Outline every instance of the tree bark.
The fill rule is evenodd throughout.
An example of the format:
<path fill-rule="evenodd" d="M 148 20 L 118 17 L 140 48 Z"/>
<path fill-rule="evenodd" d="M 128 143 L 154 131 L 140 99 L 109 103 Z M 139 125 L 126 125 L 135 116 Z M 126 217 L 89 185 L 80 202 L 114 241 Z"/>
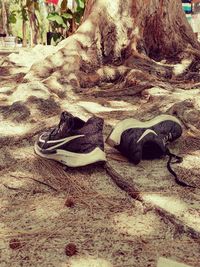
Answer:
<path fill-rule="evenodd" d="M 38 40 L 38 27 L 37 18 L 35 14 L 36 13 L 33 13 L 29 14 L 29 17 L 31 29 L 31 46 L 33 46 L 37 44 Z"/>
<path fill-rule="evenodd" d="M 38 41 L 39 25 L 37 17 L 35 13 L 35 9 L 34 2 L 28 7 L 29 18 L 31 31 L 30 30 L 31 34 L 31 46 L 32 46 L 36 45 Z"/>
<path fill-rule="evenodd" d="M 126 92 L 130 95 L 140 92 L 148 87 L 154 86 L 161 82 L 164 84 L 178 79 L 180 83 L 182 79 L 186 80 L 186 74 L 182 73 L 178 75 L 174 72 L 174 66 L 165 63 L 175 64 L 176 63 L 181 63 L 184 58 L 190 59 L 192 63 L 187 67 L 188 81 L 191 80 L 191 75 L 197 83 L 200 79 L 198 63 L 200 55 L 200 45 L 195 36 L 183 12 L 181 0 L 117 0 L 113 1 L 107 0 L 86 0 L 86 7 L 82 24 L 76 32 L 65 40 L 59 45 L 59 51 L 54 55 L 47 58 L 42 66 L 33 66 L 31 73 L 39 77 L 45 78 L 54 73 L 55 76 L 60 78 L 63 82 L 70 83 L 77 91 L 97 95 L 105 94 L 108 92 L 111 96 L 117 89 L 119 96 Z M 100 88 L 96 90 L 83 90 L 83 88 L 91 88 L 97 85 Z M 105 83 L 112 83 L 110 87 L 105 85 Z M 62 55 L 61 59 L 58 54 Z"/>
<path fill-rule="evenodd" d="M 7 17 L 6 4 L 4 0 L 0 1 L 3 3 L 1 3 L 2 7 L 2 22 L 3 26 L 2 24 L 3 28 L 3 32 L 7 35 L 8 35 L 8 21 Z"/>
<path fill-rule="evenodd" d="M 27 25 L 25 20 L 23 20 L 22 23 L 22 37 L 23 41 L 22 39 L 22 45 L 23 47 L 27 47 L 27 43 L 26 34 Z"/>
<path fill-rule="evenodd" d="M 174 1 L 172 0 L 167 1 L 165 0 L 148 0 L 144 1 L 138 0 L 135 1 L 131 0 L 122 1 L 118 0 L 113 3 L 107 0 L 102 1 L 88 0 L 84 18 L 85 22 L 89 16 L 92 23 L 95 23 L 96 17 L 99 11 L 99 17 L 98 25 L 101 32 L 101 35 L 104 39 L 104 49 L 112 51 L 114 58 L 122 57 L 122 52 L 124 52 L 127 56 L 136 51 L 140 53 L 146 53 L 151 58 L 156 59 L 171 58 L 184 51 L 184 50 L 188 45 L 197 49 L 199 49 L 199 45 L 182 9 L 182 5 L 181 0 Z M 106 39 L 111 36 L 113 36 L 109 43 L 109 48 L 105 46 Z M 106 57 L 109 52 L 104 51 Z"/>

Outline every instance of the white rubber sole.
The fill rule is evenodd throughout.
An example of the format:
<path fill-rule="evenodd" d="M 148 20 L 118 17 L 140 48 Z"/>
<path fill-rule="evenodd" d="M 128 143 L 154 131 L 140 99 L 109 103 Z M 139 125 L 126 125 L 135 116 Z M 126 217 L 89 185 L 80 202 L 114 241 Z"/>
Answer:
<path fill-rule="evenodd" d="M 105 152 L 103 151 L 99 148 L 98 147 L 89 153 L 83 154 L 75 153 L 63 150 L 57 149 L 55 154 L 45 154 L 41 153 L 40 149 L 37 144 L 36 142 L 34 148 L 36 154 L 44 158 L 51 159 L 55 160 L 69 167 L 79 167 L 84 166 L 97 162 L 102 161 L 106 161 L 106 159 Z"/>
<path fill-rule="evenodd" d="M 160 115 L 148 121 L 144 121 L 144 122 L 131 118 L 126 119 L 119 122 L 111 132 L 107 139 L 106 138 L 106 143 L 113 147 L 120 144 L 121 136 L 124 131 L 133 128 L 149 128 L 158 123 L 169 120 L 173 121 L 177 123 L 181 126 L 181 123 L 176 117 L 169 115 L 162 114 L 164 115 Z"/>

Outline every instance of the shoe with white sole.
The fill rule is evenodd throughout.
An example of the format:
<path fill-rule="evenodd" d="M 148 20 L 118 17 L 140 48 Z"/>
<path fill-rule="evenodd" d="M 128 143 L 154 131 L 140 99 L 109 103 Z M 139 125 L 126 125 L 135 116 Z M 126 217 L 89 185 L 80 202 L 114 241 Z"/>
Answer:
<path fill-rule="evenodd" d="M 92 117 L 86 122 L 77 117 L 75 117 L 71 114 L 67 112 L 62 112 L 60 120 L 58 126 L 48 131 L 41 134 L 36 142 L 34 147 L 36 154 L 42 157 L 55 160 L 61 162 L 61 163 L 70 167 L 78 167 L 88 165 L 97 162 L 102 161 L 106 161 L 106 158 L 104 150 L 103 134 L 102 133 L 104 124 L 103 119 L 96 117 Z"/>
<path fill-rule="evenodd" d="M 131 118 L 126 119 L 119 122 L 112 131 L 106 141 L 110 145 L 116 148 L 131 161 L 138 164 L 142 158 L 147 159 L 156 158 L 166 153 L 166 145 L 181 136 L 182 132 L 182 127 L 180 121 L 176 117 L 169 115 L 160 115 L 148 121 L 144 121 L 144 122 Z"/>
<path fill-rule="evenodd" d="M 189 184 L 176 176 L 178 175 L 173 171 L 171 167 L 172 159 L 176 159 L 172 163 L 178 163 L 182 162 L 182 158 L 171 153 L 168 148 L 167 145 L 181 136 L 182 132 L 182 127 L 180 121 L 176 117 L 169 115 L 160 115 L 148 121 L 141 121 L 131 118 L 126 119 L 119 122 L 114 128 L 111 132 L 106 141 L 110 146 L 114 147 L 121 152 L 122 155 L 126 156 L 129 160 L 135 164 L 137 164 L 143 159 L 151 159 L 160 158 L 163 156 L 168 155 L 169 159 L 167 164 L 167 168 L 169 171 L 175 178 L 176 183 L 182 186 L 194 187 Z"/>

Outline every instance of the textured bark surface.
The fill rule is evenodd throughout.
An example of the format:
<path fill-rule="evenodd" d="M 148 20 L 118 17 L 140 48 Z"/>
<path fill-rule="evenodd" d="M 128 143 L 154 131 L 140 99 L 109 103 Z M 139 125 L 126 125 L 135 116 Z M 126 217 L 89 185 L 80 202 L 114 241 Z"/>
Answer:
<path fill-rule="evenodd" d="M 76 91 L 97 96 L 112 96 L 115 91 L 117 95 L 135 95 L 147 88 L 158 85 L 170 89 L 169 83 L 176 83 L 176 87 L 181 85 L 183 81 L 194 84 L 200 81 L 199 69 L 200 45 L 187 21 L 182 8 L 181 1 L 175 1 L 171 0 L 167 1 L 149 0 L 142 1 L 138 0 L 134 1 L 130 0 L 117 0 L 112 2 L 108 0 L 88 0 L 82 24 L 74 34 L 62 42 L 58 47 L 57 53 L 48 57 L 41 65 L 35 65 L 26 77 L 28 79 L 35 77 L 38 79 L 48 78 L 51 73 L 56 79 L 71 85 Z M 95 86 L 99 86 L 97 90 L 93 90 Z"/>
<path fill-rule="evenodd" d="M 130 54 L 136 51 L 140 53 L 142 52 L 154 59 L 171 58 L 184 51 L 188 45 L 194 48 L 199 48 L 199 45 L 186 19 L 182 10 L 182 5 L 181 1 L 164 1 L 154 0 L 138 1 L 140 0 L 132 1 L 129 0 L 123 1 L 116 0 L 113 4 L 108 1 L 96 1 L 90 0 L 85 13 L 85 21 L 88 17 L 91 22 L 98 21 L 96 23 L 99 27 L 105 48 L 113 52 L 115 58 L 122 57 L 124 51 L 127 57 L 127 51 L 130 47 Z M 111 44 L 106 48 L 106 40 L 111 36 Z"/>
<path fill-rule="evenodd" d="M 8 34 L 8 27 L 7 23 L 8 25 L 7 18 L 6 4 L 7 3 L 3 0 L 1 2 L 2 9 L 1 7 L 2 26 L 3 34 L 4 32 L 7 36 Z"/>

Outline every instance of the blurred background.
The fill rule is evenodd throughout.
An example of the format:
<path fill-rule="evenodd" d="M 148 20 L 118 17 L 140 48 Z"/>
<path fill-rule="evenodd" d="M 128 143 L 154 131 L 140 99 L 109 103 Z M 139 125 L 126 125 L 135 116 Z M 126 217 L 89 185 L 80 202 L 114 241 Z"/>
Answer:
<path fill-rule="evenodd" d="M 40 44 L 55 45 L 65 38 L 72 34 L 77 28 L 81 22 L 85 6 L 85 0 L 0 0 L 0 45 L 8 47 L 16 46 L 31 47 Z"/>

